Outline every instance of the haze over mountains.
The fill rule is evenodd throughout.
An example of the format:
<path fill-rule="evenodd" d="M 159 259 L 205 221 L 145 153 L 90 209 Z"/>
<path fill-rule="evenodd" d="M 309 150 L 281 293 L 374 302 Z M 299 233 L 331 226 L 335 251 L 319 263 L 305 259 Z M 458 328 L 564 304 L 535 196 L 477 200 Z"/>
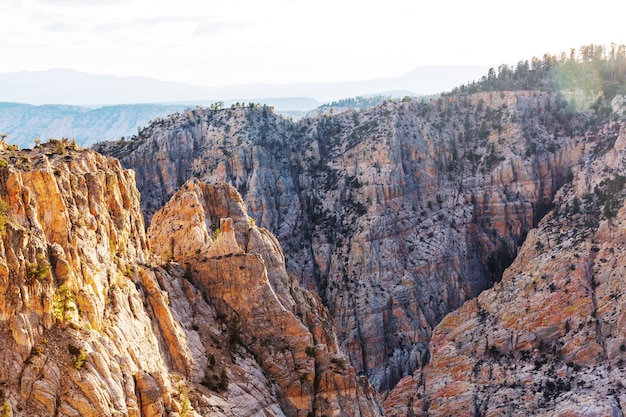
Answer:
<path fill-rule="evenodd" d="M 45 71 L 28 71 L 0 74 L 0 101 L 18 102 L 38 105 L 43 104 L 62 104 L 95 106 L 137 103 L 170 103 L 179 102 L 192 103 L 222 100 L 255 100 L 278 97 L 309 97 L 321 102 L 331 101 L 354 96 L 402 91 L 407 94 L 420 95 L 438 93 L 479 78 L 487 72 L 488 66 L 426 66 L 417 68 L 402 76 L 369 80 L 328 83 L 268 84 L 252 84 L 215 87 L 199 86 L 176 82 L 164 81 L 143 77 L 119 77 L 108 75 L 95 75 L 67 69 L 53 69 Z M 207 78 L 206 85 L 216 84 L 216 80 Z"/>
<path fill-rule="evenodd" d="M 277 113 L 297 119 L 328 101 L 363 95 L 376 94 L 397 97 L 438 93 L 475 79 L 487 72 L 487 68 L 482 66 L 434 67 L 419 67 L 400 77 L 326 84 L 301 83 L 297 84 L 256 84 L 219 87 L 206 87 L 139 77 L 122 77 L 89 74 L 66 69 L 55 69 L 37 72 L 21 72 L 0 74 L 0 131 L 7 133 L 9 142 L 25 147 L 33 146 L 34 139 L 65 138 L 76 139 L 80 145 L 90 145 L 98 141 L 118 139 L 136 134 L 139 127 L 146 126 L 152 120 L 199 105 L 206 107 L 220 100 L 228 108 L 231 104 L 253 102 L 272 106 Z"/>

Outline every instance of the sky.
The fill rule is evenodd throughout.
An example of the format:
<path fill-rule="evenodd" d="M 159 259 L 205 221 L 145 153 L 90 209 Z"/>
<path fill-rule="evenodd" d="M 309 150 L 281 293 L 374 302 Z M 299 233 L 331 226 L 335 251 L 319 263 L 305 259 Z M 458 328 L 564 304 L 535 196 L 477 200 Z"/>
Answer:
<path fill-rule="evenodd" d="M 0 0 L 0 73 L 57 68 L 67 68 L 91 73 L 121 76 L 140 76 L 207 86 L 259 83 L 331 82 L 400 76 L 419 66 L 442 65 L 497 65 L 563 51 L 593 43 L 609 46 L 611 42 L 626 44 L 626 31 L 623 26 L 626 4 L 612 0 L 595 0 L 591 2 L 565 2 L 545 0 L 506 2 L 491 0 L 359 0 L 220 0 Z"/>

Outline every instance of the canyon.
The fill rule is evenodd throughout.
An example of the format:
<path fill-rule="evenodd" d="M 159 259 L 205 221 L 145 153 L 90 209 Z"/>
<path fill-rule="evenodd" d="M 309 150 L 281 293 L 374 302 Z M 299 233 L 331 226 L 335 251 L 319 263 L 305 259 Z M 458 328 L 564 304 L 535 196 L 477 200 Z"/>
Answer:
<path fill-rule="evenodd" d="M 466 87 L 432 100 L 389 100 L 365 110 L 331 110 L 297 121 L 275 114 L 271 107 L 253 104 L 211 109 L 195 108 L 154 121 L 129 139 L 99 143 L 88 151 L 67 140 L 53 140 L 24 151 L 3 142 L 0 147 L 0 284 L 4 297 L 0 306 L 3 357 L 0 361 L 1 415 L 254 416 L 371 416 L 622 415 L 625 347 L 622 300 L 626 170 L 626 108 L 624 96 L 605 92 L 546 88 L 495 89 L 496 76 L 484 77 L 484 89 Z"/>
<path fill-rule="evenodd" d="M 388 391 L 402 378 L 427 363 L 432 329 L 449 313 L 499 280 L 503 269 L 516 257 L 519 244 L 552 204 L 552 198 L 583 154 L 585 115 L 546 110 L 561 107 L 563 98 L 555 93 L 523 92 L 486 93 L 446 98 L 427 103 L 408 101 L 387 103 L 364 112 L 349 112 L 292 123 L 273 114 L 268 107 L 227 109 L 218 111 L 191 111 L 147 128 L 131 141 L 100 144 L 96 149 L 119 158 L 123 165 L 135 170 L 145 221 L 189 178 L 230 183 L 240 191 L 252 217 L 274 233 L 284 247 L 288 272 L 320 296 L 333 319 L 341 345 L 358 372 L 364 373 L 379 391 Z"/>

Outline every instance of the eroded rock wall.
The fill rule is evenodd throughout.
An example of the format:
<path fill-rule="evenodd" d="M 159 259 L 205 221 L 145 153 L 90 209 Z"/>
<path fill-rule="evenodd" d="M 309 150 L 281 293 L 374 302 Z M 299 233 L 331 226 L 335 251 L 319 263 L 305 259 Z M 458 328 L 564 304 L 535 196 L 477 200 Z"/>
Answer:
<path fill-rule="evenodd" d="M 625 162 L 626 125 L 619 115 L 586 141 L 584 159 L 573 169 L 573 180 L 555 196 L 555 207 L 528 236 L 517 257 L 500 282 L 446 317 L 434 330 L 431 342 L 431 359 L 423 372 L 404 378 L 385 400 L 387 415 L 409 416 L 488 415 L 622 415 L 626 398 L 623 385 L 625 353 L 623 317 L 624 270 L 626 178 Z"/>
<path fill-rule="evenodd" d="M 252 217 L 273 232 L 285 250 L 287 270 L 304 286 L 318 293 L 333 317 L 340 343 L 355 368 L 369 377 L 379 391 L 391 389 L 400 378 L 417 370 L 426 362 L 432 329 L 448 313 L 500 279 L 502 271 L 514 258 L 526 235 L 550 207 L 554 193 L 570 178 L 570 168 L 582 156 L 587 115 L 567 113 L 556 93 L 519 91 L 485 93 L 447 97 L 429 103 L 391 102 L 360 112 L 347 112 L 293 123 L 272 114 L 269 108 L 191 111 L 181 117 L 150 126 L 134 141 L 98 145 L 98 150 L 118 156 L 126 167 L 136 169 L 144 214 L 149 219 L 182 182 L 194 176 L 209 181 L 224 181 L 238 188 Z"/>
<path fill-rule="evenodd" d="M 150 241 L 145 232 L 133 171 L 123 169 L 117 160 L 82 149 L 67 141 L 51 141 L 32 150 L 19 151 L 0 142 L 0 351 L 0 408 L 13 416 L 90 416 L 101 415 L 140 416 L 274 416 L 341 415 L 345 409 L 354 415 L 371 416 L 383 415 L 366 381 L 359 381 L 349 365 L 334 372 L 329 358 L 342 357 L 321 303 L 312 295 L 298 289 L 296 281 L 286 274 L 280 246 L 269 232 L 246 226 L 245 231 L 255 230 L 251 242 L 231 259 L 232 249 L 239 247 L 233 231 L 223 224 L 224 233 L 214 245 L 205 222 L 183 217 L 187 212 L 162 220 L 162 224 L 180 221 L 165 232 L 182 229 L 194 244 L 185 247 L 171 246 L 172 239 Z M 207 190 L 207 216 L 227 214 L 250 223 L 241 204 L 241 199 L 233 188 Z M 262 300 L 274 293 L 303 307 L 298 316 L 280 302 L 253 305 L 254 293 L 247 293 L 256 287 Z M 209 259 L 187 265 L 176 263 L 183 250 Z M 234 292 L 224 289 L 221 293 L 208 285 L 219 276 L 220 288 L 236 289 L 242 300 L 232 299 Z M 223 307 L 230 304 L 252 308 L 241 312 Z M 280 289 L 274 290 L 269 280 L 286 281 Z M 265 344 L 274 337 L 281 343 Z M 284 327 L 293 330 L 283 337 Z"/>
<path fill-rule="evenodd" d="M 80 151 L 66 141 L 54 141 L 30 151 L 1 150 L 1 159 L 7 163 L 0 171 L 0 196 L 6 204 L 2 214 L 4 225 L 0 241 L 0 280 L 1 284 L 0 329 L 3 334 L 0 375 L 4 405 L 17 415 L 155 415 L 168 409 L 180 409 L 178 388 L 169 375 L 169 369 L 187 373 L 195 366 L 187 345 L 178 341 L 184 330 L 169 314 L 153 320 L 143 307 L 145 303 L 156 305 L 166 303 L 164 294 L 146 292 L 146 288 L 156 285 L 156 274 L 145 266 L 149 254 L 133 172 L 123 169 L 118 161 L 89 151 Z M 162 351 L 161 341 L 169 342 L 167 352 Z"/>
<path fill-rule="evenodd" d="M 366 379 L 359 379 L 339 348 L 329 317 L 318 298 L 300 286 L 298 282 L 287 273 L 281 248 L 276 239 L 267 229 L 257 227 L 247 214 L 243 201 L 233 186 L 222 184 L 211 185 L 195 180 L 189 180 L 165 207 L 155 214 L 148 232 L 155 251 L 162 256 L 170 256 L 186 266 L 189 278 L 193 280 L 229 326 L 231 348 L 240 344 L 250 351 L 278 388 L 282 407 L 290 415 L 306 416 L 310 411 L 317 415 L 340 416 L 346 415 L 363 416 L 382 415 L 382 409 L 377 405 L 373 391 Z M 209 225 L 210 233 L 187 233 L 187 228 L 178 228 L 185 219 L 195 219 L 200 230 Z M 174 250 L 168 249 L 171 241 L 176 242 Z M 191 252 L 183 250 L 188 247 L 197 249 Z"/>

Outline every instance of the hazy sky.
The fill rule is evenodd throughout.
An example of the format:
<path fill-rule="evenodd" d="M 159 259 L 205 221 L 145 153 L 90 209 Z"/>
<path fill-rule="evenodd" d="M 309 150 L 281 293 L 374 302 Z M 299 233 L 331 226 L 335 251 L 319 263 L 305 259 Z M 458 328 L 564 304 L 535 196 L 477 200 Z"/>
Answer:
<path fill-rule="evenodd" d="M 613 0 L 597 0 L 585 2 L 563 2 L 555 0 L 529 0 L 512 2 L 485 0 L 359 0 L 220 0 L 0 0 L 0 72 L 69 68 L 98 74 L 133 75 L 211 86 L 257 82 L 278 83 L 358 80 L 401 75 L 418 66 L 429 65 L 497 65 L 575 48 L 588 43 L 626 43 L 624 23 L 626 4 Z"/>

